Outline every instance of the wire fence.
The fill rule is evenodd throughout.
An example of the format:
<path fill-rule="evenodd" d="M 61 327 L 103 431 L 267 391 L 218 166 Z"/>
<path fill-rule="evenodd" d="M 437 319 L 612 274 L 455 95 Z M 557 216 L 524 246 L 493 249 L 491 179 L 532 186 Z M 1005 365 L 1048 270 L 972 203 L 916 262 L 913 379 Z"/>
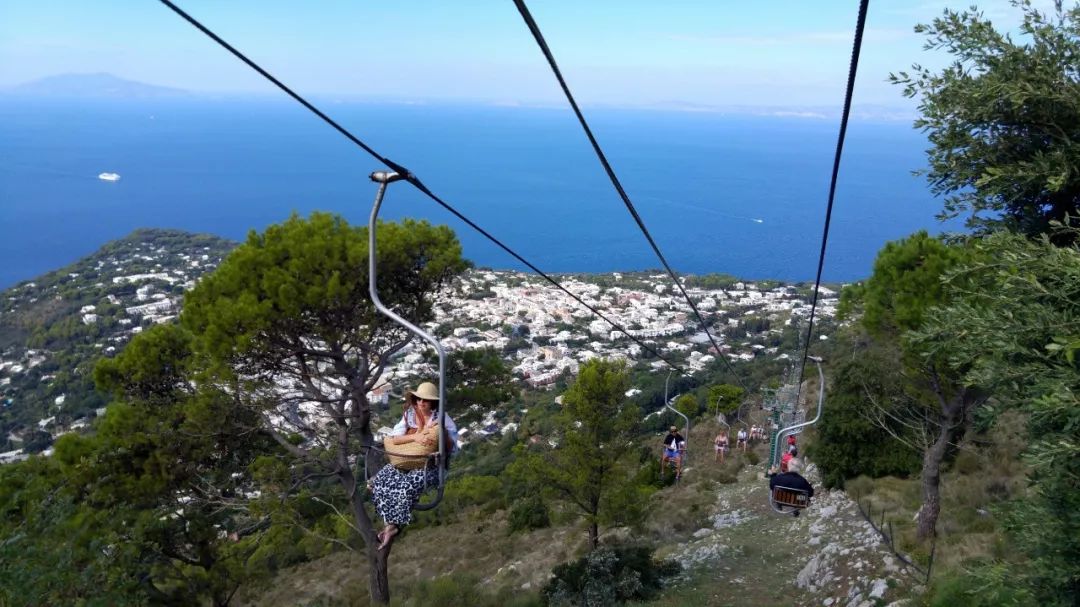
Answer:
<path fill-rule="evenodd" d="M 909 573 L 918 574 L 922 579 L 922 584 L 929 584 L 933 567 L 936 549 L 936 536 L 932 539 L 928 561 L 925 568 L 919 566 L 913 560 L 898 549 L 895 542 L 896 537 L 891 520 L 887 520 L 887 511 L 883 508 L 879 514 L 877 522 L 875 519 L 873 505 L 869 497 L 865 500 L 857 496 L 855 500 L 859 511 L 863 517 L 879 535 L 895 557 L 907 566 Z"/>

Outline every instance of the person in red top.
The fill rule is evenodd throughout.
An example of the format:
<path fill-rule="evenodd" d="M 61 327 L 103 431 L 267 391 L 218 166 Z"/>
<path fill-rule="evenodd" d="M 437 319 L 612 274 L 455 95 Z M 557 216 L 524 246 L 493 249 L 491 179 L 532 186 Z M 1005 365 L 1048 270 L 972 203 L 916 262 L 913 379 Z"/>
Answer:
<path fill-rule="evenodd" d="M 784 453 L 780 462 L 780 472 L 787 472 L 789 462 L 795 457 L 791 451 Z"/>

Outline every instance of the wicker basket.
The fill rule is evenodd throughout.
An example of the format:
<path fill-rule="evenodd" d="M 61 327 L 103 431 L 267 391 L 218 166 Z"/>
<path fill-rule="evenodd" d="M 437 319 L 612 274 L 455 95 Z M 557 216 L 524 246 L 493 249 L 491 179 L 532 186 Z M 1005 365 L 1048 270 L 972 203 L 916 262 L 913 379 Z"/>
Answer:
<path fill-rule="evenodd" d="M 430 426 L 416 436 L 429 436 L 434 446 L 428 446 L 420 442 L 413 442 L 401 444 L 394 444 L 391 437 L 384 438 L 384 448 L 387 458 L 392 465 L 401 470 L 412 470 L 424 468 L 430 455 L 438 451 L 438 434 L 439 426 L 435 424 Z"/>

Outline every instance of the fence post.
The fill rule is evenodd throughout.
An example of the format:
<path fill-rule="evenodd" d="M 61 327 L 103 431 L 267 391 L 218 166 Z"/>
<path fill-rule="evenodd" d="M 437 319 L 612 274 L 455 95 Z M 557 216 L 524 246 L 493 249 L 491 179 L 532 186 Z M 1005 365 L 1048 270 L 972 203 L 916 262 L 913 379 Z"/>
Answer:
<path fill-rule="evenodd" d="M 888 525 L 889 529 L 889 543 L 890 547 L 895 548 L 895 540 L 892 521 L 890 520 Z"/>

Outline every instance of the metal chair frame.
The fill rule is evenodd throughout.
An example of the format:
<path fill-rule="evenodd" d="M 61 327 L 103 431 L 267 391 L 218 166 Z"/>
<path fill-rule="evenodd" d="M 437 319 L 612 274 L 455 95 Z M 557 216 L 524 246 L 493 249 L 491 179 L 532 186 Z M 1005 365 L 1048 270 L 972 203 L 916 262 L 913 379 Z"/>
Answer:
<path fill-rule="evenodd" d="M 391 183 L 405 178 L 401 174 L 389 171 L 377 171 L 370 174 L 370 179 L 379 184 L 369 221 L 369 291 L 370 297 L 377 311 L 386 316 L 435 348 L 438 355 L 439 365 L 438 392 L 439 398 L 438 417 L 440 429 L 438 440 L 439 445 L 437 454 L 434 458 L 438 466 L 438 477 L 437 494 L 432 502 L 415 504 L 414 510 L 432 510 L 442 501 L 445 486 L 446 468 L 443 464 L 446 460 L 447 447 L 445 437 L 445 397 L 446 353 L 438 339 L 393 311 L 383 304 L 378 294 L 377 277 L 377 257 L 376 234 L 378 216 L 387 187 Z M 366 449 L 386 451 L 370 444 Z"/>

